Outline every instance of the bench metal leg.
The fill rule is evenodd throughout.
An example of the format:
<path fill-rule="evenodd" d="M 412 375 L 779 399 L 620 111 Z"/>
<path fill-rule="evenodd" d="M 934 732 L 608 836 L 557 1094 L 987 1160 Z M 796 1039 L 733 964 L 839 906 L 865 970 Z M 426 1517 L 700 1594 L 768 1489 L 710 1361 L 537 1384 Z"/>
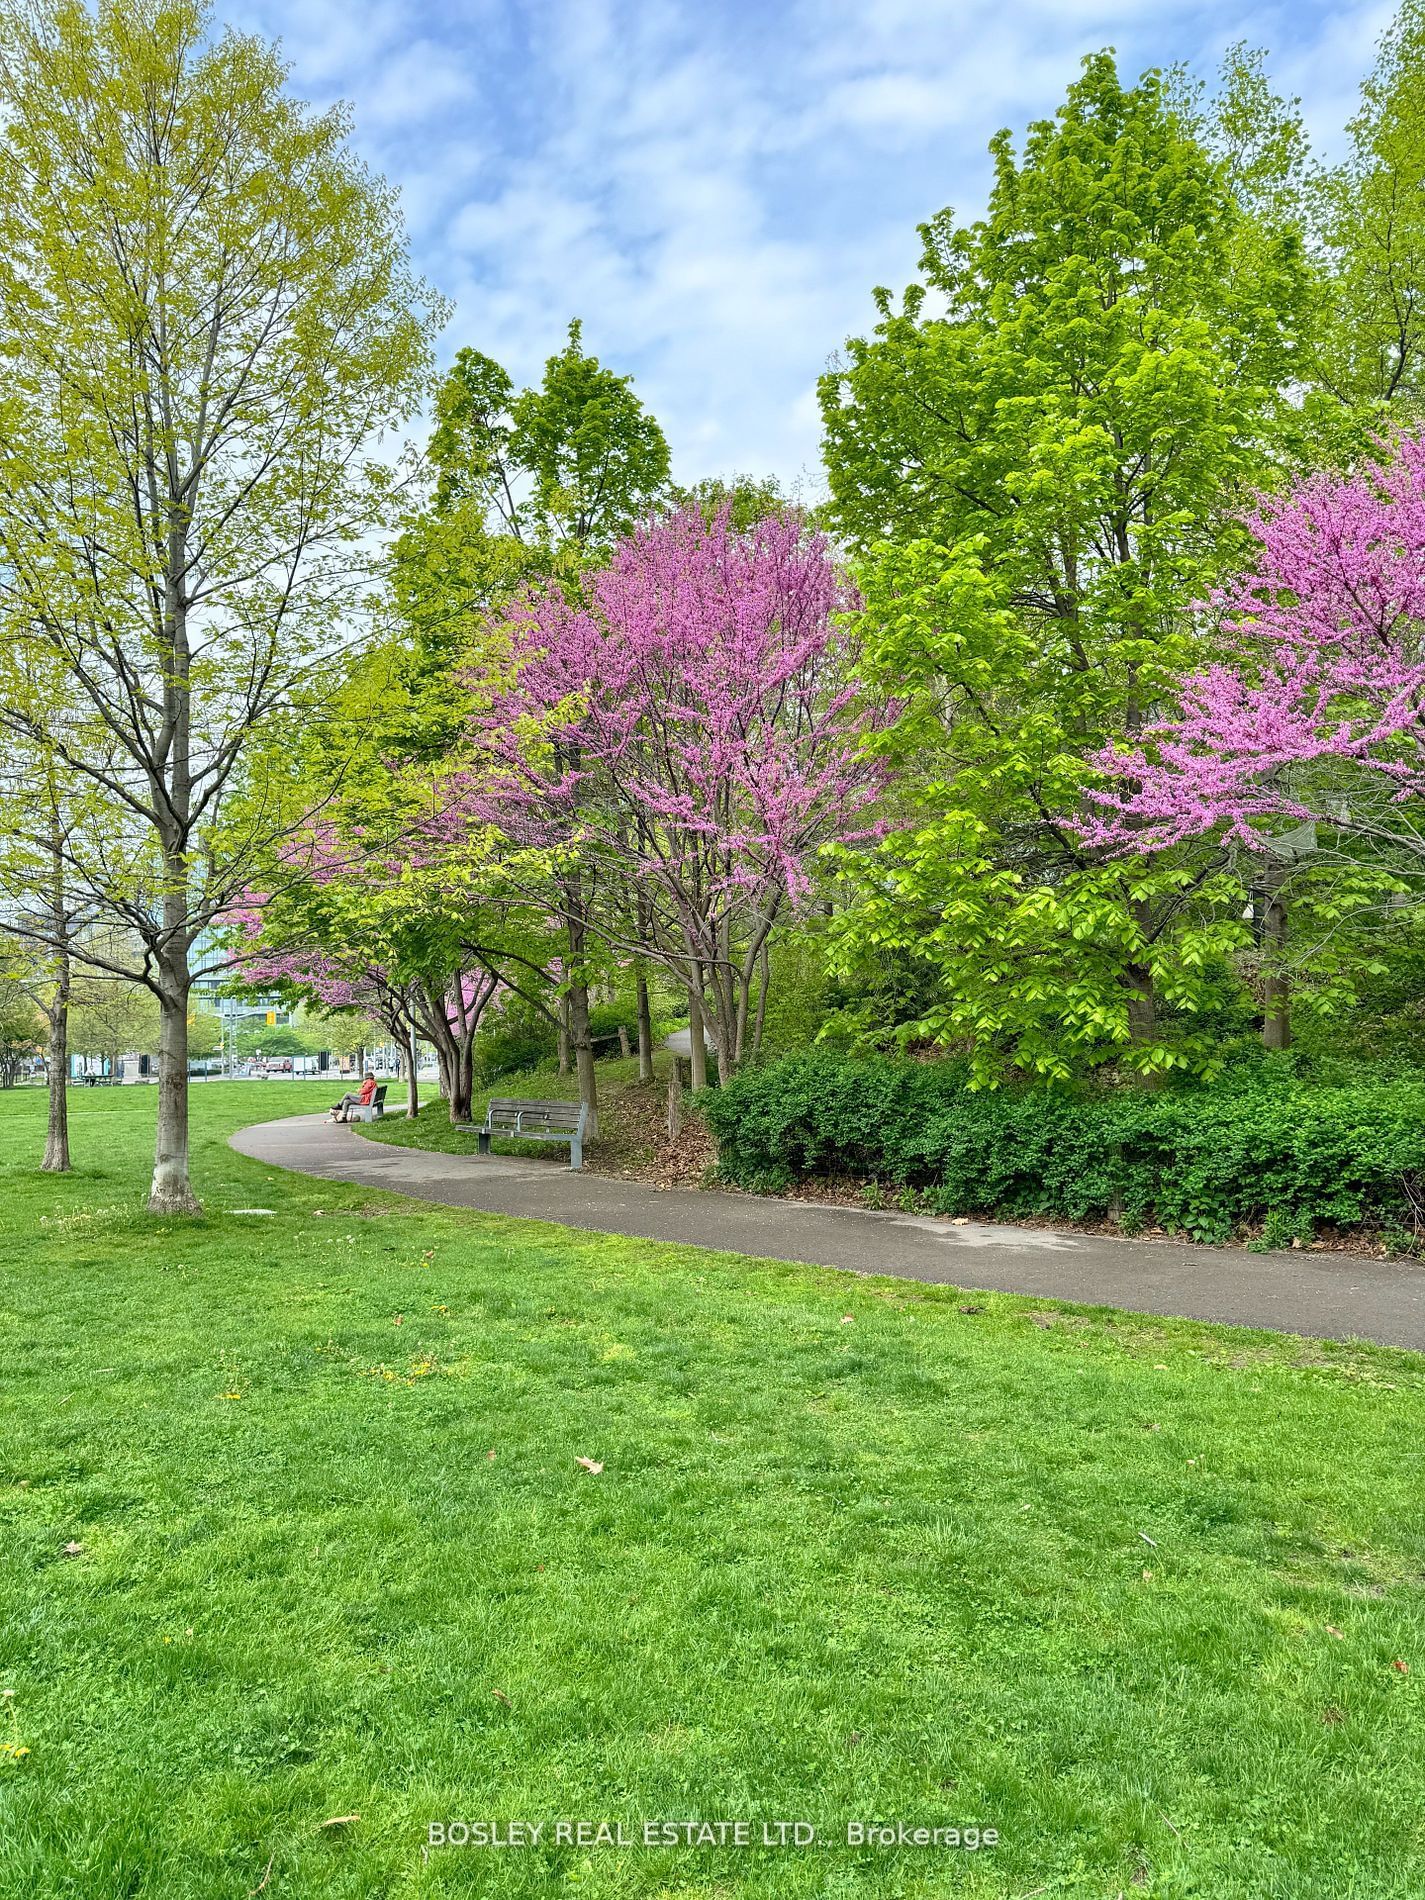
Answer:
<path fill-rule="evenodd" d="M 491 1151 L 491 1138 L 489 1133 L 481 1130 L 477 1131 L 478 1153 L 482 1155 L 489 1155 Z"/>
<path fill-rule="evenodd" d="M 582 1138 L 576 1134 L 571 1141 L 571 1171 L 577 1171 L 582 1169 L 583 1155 Z"/>

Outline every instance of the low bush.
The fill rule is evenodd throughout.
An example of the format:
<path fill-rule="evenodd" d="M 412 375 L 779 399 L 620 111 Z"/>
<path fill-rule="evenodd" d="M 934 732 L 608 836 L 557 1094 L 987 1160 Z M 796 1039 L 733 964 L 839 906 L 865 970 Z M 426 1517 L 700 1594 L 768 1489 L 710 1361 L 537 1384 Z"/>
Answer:
<path fill-rule="evenodd" d="M 1225 1241 L 1240 1227 L 1268 1223 L 1271 1236 L 1298 1237 L 1320 1221 L 1339 1227 L 1414 1229 L 1425 1180 L 1425 1083 L 1411 1081 L 1320 1088 L 1287 1079 L 1157 1093 L 1132 1086 L 1094 1091 L 1048 1088 L 972 1092 L 961 1066 L 812 1056 L 784 1060 L 741 1075 L 701 1104 L 718 1142 L 722 1178 L 755 1190 L 773 1191 L 813 1176 L 848 1177 L 895 1189 L 915 1188 L 936 1211 L 1091 1220 L 1112 1217 L 1131 1227 L 1155 1224 L 1206 1241 Z"/>

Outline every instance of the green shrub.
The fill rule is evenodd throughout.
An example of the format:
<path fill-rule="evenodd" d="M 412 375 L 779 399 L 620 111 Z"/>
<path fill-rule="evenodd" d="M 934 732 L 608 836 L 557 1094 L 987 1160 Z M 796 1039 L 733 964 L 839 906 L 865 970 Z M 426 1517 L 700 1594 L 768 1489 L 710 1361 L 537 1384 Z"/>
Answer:
<path fill-rule="evenodd" d="M 722 1177 L 751 1189 L 774 1190 L 809 1176 L 848 1176 L 892 1190 L 921 1189 L 937 1211 L 1093 1220 L 1113 1216 L 1132 1229 L 1152 1223 L 1207 1241 L 1224 1241 L 1243 1225 L 1264 1225 L 1269 1244 L 1309 1235 L 1314 1223 L 1413 1229 L 1419 1184 L 1425 1180 L 1425 1083 L 1411 1081 L 1314 1088 L 1288 1078 L 1253 1076 L 1248 1083 L 1156 1093 L 1139 1088 L 970 1091 L 961 1065 L 846 1059 L 816 1053 L 746 1072 L 701 1105 L 719 1145 Z"/>
<path fill-rule="evenodd" d="M 517 997 L 509 997 L 499 1013 L 490 1015 L 476 1036 L 474 1046 L 474 1072 L 477 1083 L 487 1086 L 506 1076 L 537 1069 L 553 1062 L 557 1048 L 556 1030 L 548 1018 Z"/>

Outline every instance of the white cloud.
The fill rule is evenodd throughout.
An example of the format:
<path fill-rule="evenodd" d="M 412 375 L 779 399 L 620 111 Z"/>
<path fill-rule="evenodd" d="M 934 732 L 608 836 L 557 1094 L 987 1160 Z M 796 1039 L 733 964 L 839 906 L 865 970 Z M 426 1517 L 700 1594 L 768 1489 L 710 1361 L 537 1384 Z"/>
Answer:
<path fill-rule="evenodd" d="M 321 101 L 338 93 L 352 99 L 359 145 L 403 190 L 420 269 L 457 302 L 447 348 L 469 342 L 502 359 L 519 378 L 535 375 L 575 314 L 584 318 L 586 345 L 636 381 L 671 437 L 681 477 L 733 469 L 795 477 L 815 467 L 819 429 L 815 378 L 845 337 L 872 322 L 871 286 L 906 282 L 919 254 L 915 223 L 948 202 L 974 216 L 988 177 L 984 145 L 997 127 L 1051 114 L 1085 54 L 1113 42 L 1126 72 L 1187 57 L 1211 67 L 1232 37 L 1276 43 L 1275 73 L 1302 96 L 1319 136 L 1337 132 L 1388 8 L 1377 0 L 1348 0 L 1321 15 L 1281 0 L 1245 13 L 1227 0 L 1014 0 L 714 0 L 460 0 L 451 8 L 348 0 L 250 0 L 240 23 L 283 33 L 298 89 Z"/>

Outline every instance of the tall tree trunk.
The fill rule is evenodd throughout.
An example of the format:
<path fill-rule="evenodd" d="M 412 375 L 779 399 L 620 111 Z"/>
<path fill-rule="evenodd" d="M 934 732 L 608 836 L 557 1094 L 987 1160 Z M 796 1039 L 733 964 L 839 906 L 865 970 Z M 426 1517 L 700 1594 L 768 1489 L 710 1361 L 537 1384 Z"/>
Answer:
<path fill-rule="evenodd" d="M 1157 1020 L 1155 995 L 1151 970 L 1146 965 L 1130 964 L 1125 971 L 1129 987 L 1127 1006 L 1130 1040 L 1137 1045 L 1153 1044 L 1157 1039 Z M 1142 1084 L 1150 1089 L 1160 1087 L 1162 1078 L 1159 1071 L 1151 1070 L 1141 1075 Z"/>
<path fill-rule="evenodd" d="M 1279 888 L 1266 892 L 1263 919 L 1263 947 L 1265 956 L 1264 999 L 1262 1038 L 1264 1047 L 1269 1050 L 1285 1050 L 1291 1045 L 1290 981 L 1284 963 L 1287 928 L 1287 907 Z"/>
<path fill-rule="evenodd" d="M 594 1138 L 598 1131 L 597 1081 L 589 1020 L 589 995 L 584 968 L 587 929 L 584 896 L 578 877 L 566 881 L 564 889 L 570 982 L 568 996 L 570 1029 L 581 1102 L 587 1110 L 585 1137 Z"/>
<path fill-rule="evenodd" d="M 188 1006 L 190 982 L 185 947 L 171 948 L 161 974 L 158 1102 L 154 1168 L 148 1209 L 157 1214 L 202 1213 L 201 1205 L 192 1188 L 189 1172 Z"/>
<path fill-rule="evenodd" d="M 158 1101 L 154 1168 L 148 1206 L 154 1214 L 202 1213 L 189 1174 L 188 1008 L 191 987 L 189 922 L 191 901 L 192 745 L 191 661 L 184 590 L 188 567 L 187 529 L 196 490 L 181 500 L 168 489 L 163 629 L 165 670 L 163 704 L 167 775 L 160 832 L 163 854 L 162 942 L 156 959 L 160 1009 Z"/>
<path fill-rule="evenodd" d="M 1156 999 L 1152 969 L 1146 962 L 1130 962 L 1125 968 L 1125 978 L 1128 985 L 1127 1014 L 1131 1042 L 1136 1045 L 1155 1044 L 1158 1039 Z M 1130 909 L 1144 947 L 1150 942 L 1153 924 L 1151 906 L 1145 900 L 1131 900 Z M 1143 1086 L 1154 1088 L 1161 1086 L 1162 1076 L 1159 1070 L 1151 1070 L 1142 1075 Z"/>
<path fill-rule="evenodd" d="M 68 1013 L 72 976 L 69 948 L 71 923 L 66 898 L 64 842 L 59 800 L 51 761 L 48 787 L 51 819 L 50 842 L 50 924 L 58 950 L 54 986 L 46 1013 L 48 1034 L 46 1056 L 48 1098 L 46 1143 L 41 1167 L 44 1172 L 67 1172 L 71 1170 L 68 1123 Z"/>
<path fill-rule="evenodd" d="M 591 1137 L 598 1132 L 597 1082 L 589 1019 L 589 1000 L 587 986 L 577 981 L 571 984 L 569 996 L 572 1040 L 581 1102 L 587 1107 L 586 1134 Z"/>
<path fill-rule="evenodd" d="M 429 1038 L 436 1050 L 441 1092 L 445 1100 L 450 1123 L 454 1126 L 467 1126 L 472 1118 L 474 1050 L 472 1033 L 460 1033 L 450 1025 L 441 996 L 428 994 L 425 1024 Z"/>
<path fill-rule="evenodd" d="M 696 1091 L 707 1088 L 707 1074 L 704 1013 L 702 994 L 703 970 L 701 962 L 693 961 L 692 966 L 692 979 L 688 987 L 691 1072 L 691 1088 Z"/>
<path fill-rule="evenodd" d="M 407 1059 L 408 1073 L 408 1089 L 407 1118 L 413 1120 L 419 1118 L 420 1108 L 418 1078 L 418 1041 L 416 1031 L 413 1025 L 408 1027 Z"/>
<path fill-rule="evenodd" d="M 557 1048 L 557 1073 L 562 1077 L 570 1074 L 571 1064 L 571 1045 L 569 1001 L 567 996 L 561 996 L 558 1001 Z"/>
<path fill-rule="evenodd" d="M 651 1083 L 654 1079 L 651 1012 L 648 983 L 645 971 L 640 963 L 636 980 L 639 1071 L 640 1082 Z"/>
<path fill-rule="evenodd" d="M 459 1039 L 452 1052 L 449 1107 L 449 1117 L 452 1125 L 467 1126 L 472 1120 L 473 1086 L 473 1047 L 463 1039 Z"/>
<path fill-rule="evenodd" d="M 751 1054 L 754 1061 L 760 1054 L 764 1035 L 767 999 L 770 975 L 770 961 L 768 945 L 765 940 L 759 952 L 759 979 L 758 998 L 752 1034 Z"/>
<path fill-rule="evenodd" d="M 704 967 L 702 974 L 707 988 L 699 997 L 705 1033 L 709 1035 L 715 1051 L 720 1082 L 725 1085 L 736 1071 L 741 1056 L 741 1038 L 745 1028 L 745 992 L 739 997 L 739 974 L 733 968 L 725 943 L 723 953 L 715 963 Z"/>
<path fill-rule="evenodd" d="M 48 1010 L 47 1066 L 48 1110 L 46 1141 L 42 1172 L 68 1172 L 71 1168 L 68 1125 L 68 1013 L 70 982 L 69 957 L 61 955 L 55 991 Z"/>

